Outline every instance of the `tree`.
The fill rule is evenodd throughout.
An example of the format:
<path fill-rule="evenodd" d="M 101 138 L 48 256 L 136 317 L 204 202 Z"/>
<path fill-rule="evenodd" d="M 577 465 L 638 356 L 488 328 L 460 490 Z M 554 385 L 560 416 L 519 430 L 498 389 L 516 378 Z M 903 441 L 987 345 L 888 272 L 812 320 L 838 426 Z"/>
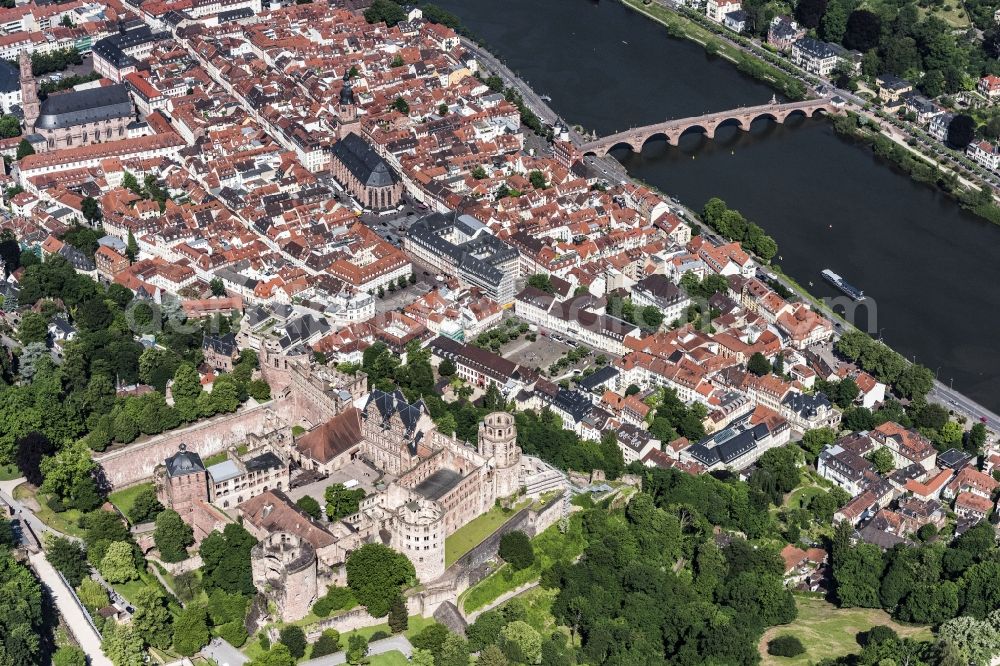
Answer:
<path fill-rule="evenodd" d="M 132 625 L 108 622 L 105 623 L 101 648 L 105 655 L 116 666 L 132 666 L 145 663 L 145 645 L 142 637 Z"/>
<path fill-rule="evenodd" d="M 81 211 L 85 219 L 94 227 L 102 218 L 102 213 L 99 205 L 96 199 L 88 196 L 82 200 Z"/>
<path fill-rule="evenodd" d="M 842 40 L 846 31 L 848 19 L 850 14 L 856 5 L 856 0 L 830 0 L 828 3 L 820 25 L 822 37 L 828 41 L 840 43 Z"/>
<path fill-rule="evenodd" d="M 220 588 L 224 590 L 250 596 L 257 592 L 253 583 L 250 561 L 250 551 L 256 543 L 256 539 L 239 524 L 228 524 L 222 533 L 214 532 L 203 540 L 198 549 L 204 563 L 203 570 L 203 579 L 206 589 Z"/>
<path fill-rule="evenodd" d="M 976 454 L 982 450 L 987 440 L 987 431 L 985 425 L 980 422 L 976 422 L 967 434 L 964 445 L 964 449 L 971 454 Z"/>
<path fill-rule="evenodd" d="M 212 278 L 209 284 L 212 295 L 217 297 L 221 297 L 226 295 L 226 291 L 225 286 L 223 282 L 220 278 Z"/>
<path fill-rule="evenodd" d="M 882 554 L 878 547 L 868 544 L 860 544 L 854 547 L 850 547 L 835 557 L 834 568 L 834 580 L 836 584 L 836 595 L 840 602 L 841 606 L 852 607 L 877 608 L 881 606 L 879 599 L 879 590 L 883 567 Z"/>
<path fill-rule="evenodd" d="M 873 451 L 866 456 L 868 460 L 872 463 L 879 474 L 886 474 L 896 468 L 894 458 L 891 451 L 883 446 Z"/>
<path fill-rule="evenodd" d="M 480 614 L 472 624 L 467 627 L 466 633 L 471 651 L 479 652 L 488 646 L 497 644 L 500 638 L 500 631 L 507 621 L 499 610 L 490 610 Z"/>
<path fill-rule="evenodd" d="M 104 499 L 97 487 L 96 481 L 90 476 L 85 476 L 75 480 L 70 493 L 71 506 L 83 512 L 87 512 L 95 510 L 103 503 Z"/>
<path fill-rule="evenodd" d="M 198 419 L 198 398 L 202 392 L 199 373 L 192 363 L 182 363 L 175 372 L 171 389 L 174 405 L 183 420 L 189 422 Z"/>
<path fill-rule="evenodd" d="M 22 344 L 27 345 L 36 342 L 46 342 L 48 337 L 48 324 L 43 316 L 33 311 L 27 311 L 22 317 L 18 332 L 19 339 Z"/>
<path fill-rule="evenodd" d="M 162 593 L 157 588 L 144 587 L 135 594 L 134 602 L 136 611 L 133 616 L 132 623 L 134 628 L 145 641 L 152 646 L 159 649 L 166 649 L 170 647 L 172 640 L 172 616 L 166 605 L 166 601 Z"/>
<path fill-rule="evenodd" d="M 391 109 L 395 110 L 404 115 L 408 115 L 410 110 L 409 104 L 401 97 L 397 97 L 390 106 Z"/>
<path fill-rule="evenodd" d="M 541 637 L 532 626 L 521 620 L 516 620 L 506 625 L 501 631 L 501 639 L 500 646 L 502 651 L 511 661 L 518 663 L 537 664 L 541 662 Z"/>
<path fill-rule="evenodd" d="M 747 362 L 747 370 L 753 374 L 759 376 L 765 376 L 771 372 L 771 365 L 763 354 L 759 352 L 755 352 Z"/>
<path fill-rule="evenodd" d="M 89 566 L 86 559 L 86 551 L 78 542 L 62 537 L 54 537 L 46 544 L 46 556 L 48 560 L 66 579 L 73 588 L 78 587 L 89 573 Z"/>
<path fill-rule="evenodd" d="M 209 641 L 208 620 L 207 610 L 204 606 L 196 605 L 189 605 L 178 614 L 174 622 L 173 643 L 175 651 L 184 656 L 190 657 L 199 651 Z"/>
<path fill-rule="evenodd" d="M 128 234 L 126 248 L 126 256 L 132 263 L 137 259 L 139 251 L 137 242 L 131 229 L 129 229 Z"/>
<path fill-rule="evenodd" d="M 813 457 L 818 456 L 821 451 L 826 447 L 832 444 L 836 438 L 836 434 L 831 428 L 818 428 L 804 432 L 799 444 L 804 449 Z"/>
<path fill-rule="evenodd" d="M 342 484 L 337 483 L 327 487 L 325 491 L 326 508 L 327 518 L 333 521 L 358 513 L 360 502 L 365 496 L 365 491 L 359 488 L 348 489 Z"/>
<path fill-rule="evenodd" d="M 537 170 L 529 172 L 529 181 L 533 188 L 540 190 L 547 188 L 547 180 L 545 174 Z"/>
<path fill-rule="evenodd" d="M 407 604 L 405 600 L 400 593 L 394 600 L 389 610 L 388 623 L 390 630 L 394 633 L 399 633 L 407 630 L 409 625 Z"/>
<path fill-rule="evenodd" d="M 435 662 L 436 666 L 467 666 L 469 663 L 469 651 L 467 641 L 457 634 L 449 634 L 442 645 L 440 654 L 435 657 Z"/>
<path fill-rule="evenodd" d="M 276 643 L 266 652 L 249 663 L 248 666 L 294 666 L 295 660 L 291 655 L 287 647 L 281 643 Z"/>
<path fill-rule="evenodd" d="M 509 666 L 510 662 L 497 645 L 490 645 L 480 652 L 479 658 L 476 662 L 476 666 Z M 543 663 L 558 663 L 551 659 L 547 661 L 544 658 L 544 648 L 543 651 Z"/>
<path fill-rule="evenodd" d="M 800 0 L 795 6 L 795 16 L 799 23 L 808 29 L 814 29 L 819 27 L 822 18 L 826 10 L 827 0 Z"/>
<path fill-rule="evenodd" d="M 17 147 L 15 159 L 19 161 L 28 156 L 35 154 L 35 151 L 30 142 L 26 139 L 22 139 L 19 143 Z"/>
<path fill-rule="evenodd" d="M 847 20 L 846 29 L 843 38 L 843 45 L 847 48 L 865 52 L 878 46 L 881 34 L 881 18 L 876 14 L 868 10 L 860 9 L 852 12 Z"/>
<path fill-rule="evenodd" d="M 975 136 L 976 122 L 972 117 L 966 114 L 958 114 L 952 120 L 948 127 L 947 134 L 947 142 L 953 147 L 957 149 L 965 149 Z"/>
<path fill-rule="evenodd" d="M 136 194 L 141 196 L 141 188 L 135 175 L 128 171 L 125 171 L 122 182 L 122 187 Z"/>
<path fill-rule="evenodd" d="M 234 377 L 230 374 L 223 374 L 216 378 L 213 384 L 210 403 L 216 413 L 231 413 L 236 411 L 240 403 L 240 387 Z"/>
<path fill-rule="evenodd" d="M 479 180 L 485 179 L 488 175 L 486 171 L 483 166 L 478 165 L 472 169 L 471 174 L 474 179 Z"/>
<path fill-rule="evenodd" d="M 312 496 L 305 495 L 296 502 L 296 505 L 311 517 L 316 520 L 319 520 L 322 516 L 322 510 L 319 503 Z"/>
<path fill-rule="evenodd" d="M 154 541 L 162 559 L 166 562 L 180 562 L 188 557 L 187 548 L 194 543 L 192 527 L 183 521 L 177 512 L 171 509 L 164 509 L 156 518 L 156 525 L 154 533 Z"/>
<path fill-rule="evenodd" d="M 441 361 L 438 367 L 438 373 L 440 377 L 452 377 L 455 373 L 457 369 L 454 363 L 451 359 L 446 358 Z"/>
<path fill-rule="evenodd" d="M 416 574 L 412 563 L 403 555 L 381 544 L 369 543 L 350 554 L 346 564 L 348 585 L 355 595 L 359 603 L 365 606 L 373 617 L 381 617 L 387 615 L 392 604 L 399 594 L 401 586 L 415 580 Z"/>
<path fill-rule="evenodd" d="M 147 486 L 140 491 L 134 498 L 133 503 L 128 512 L 128 518 L 134 523 L 142 523 L 154 520 L 159 513 L 164 510 L 163 505 L 158 501 L 155 489 L 151 486 Z"/>
<path fill-rule="evenodd" d="M 65 499 L 71 497 L 73 489 L 79 479 L 90 478 L 97 465 L 91 457 L 90 451 L 84 442 L 80 440 L 66 446 L 54 455 L 45 457 L 42 461 L 40 467 L 44 480 L 41 487 L 42 491 Z"/>
<path fill-rule="evenodd" d="M 663 312 L 657 307 L 650 305 L 642 308 L 639 312 L 640 317 L 639 322 L 643 327 L 654 330 L 659 329 L 663 322 L 664 318 Z"/>
<path fill-rule="evenodd" d="M 963 659 L 963 663 L 984 664 L 989 664 L 992 658 L 1000 649 L 1000 639 L 995 628 L 988 622 L 965 616 L 961 616 L 945 621 L 940 627 L 938 633 L 940 640 L 944 643 L 956 649 Z"/>
<path fill-rule="evenodd" d="M 73 646 L 65 646 L 57 649 L 52 658 L 52 666 L 87 666 L 87 661 L 86 654 L 80 648 Z"/>
<path fill-rule="evenodd" d="M 411 642 L 415 648 L 430 651 L 436 658 L 440 653 L 443 645 L 450 633 L 445 626 L 436 622 L 427 626 L 411 639 Z"/>
<path fill-rule="evenodd" d="M 310 658 L 316 658 L 336 653 L 341 649 L 340 640 L 340 634 L 334 629 L 325 629 L 312 647 Z"/>
<path fill-rule="evenodd" d="M 306 638 L 303 629 L 296 625 L 289 625 L 281 629 L 280 634 L 280 642 L 287 647 L 292 657 L 296 660 L 300 659 L 305 655 L 307 644 Z"/>
<path fill-rule="evenodd" d="M 346 657 L 349 664 L 360 664 L 368 654 L 368 639 L 363 635 L 355 633 L 351 635 L 348 640 L 348 645 L 346 653 Z"/>
<path fill-rule="evenodd" d="M 501 537 L 499 547 L 499 555 L 516 570 L 521 570 L 531 566 L 534 562 L 534 553 L 532 545 L 527 535 L 523 531 L 514 530 L 505 534 Z"/>
<path fill-rule="evenodd" d="M 785 634 L 780 635 L 768 642 L 767 646 L 768 654 L 775 656 L 786 657 L 795 657 L 804 653 L 805 649 L 800 640 L 794 636 Z"/>
<path fill-rule="evenodd" d="M 554 294 L 555 290 L 550 277 L 548 274 L 538 273 L 531 275 L 528 279 L 527 284 L 535 288 L 550 294 Z"/>
<path fill-rule="evenodd" d="M 44 458 L 55 453 L 57 449 L 46 436 L 37 432 L 32 432 L 22 437 L 17 439 L 15 445 L 16 449 L 15 462 L 19 470 L 29 483 L 39 487 L 43 481 L 41 463 Z"/>
<path fill-rule="evenodd" d="M 375 0 L 364 13 L 365 20 L 371 24 L 380 22 L 384 22 L 387 26 L 392 27 L 405 20 L 406 16 L 401 7 L 401 6 L 389 0 Z"/>
<path fill-rule="evenodd" d="M 131 544 L 125 541 L 115 541 L 109 544 L 100 563 L 99 569 L 103 577 L 110 583 L 124 583 L 139 577 Z"/>

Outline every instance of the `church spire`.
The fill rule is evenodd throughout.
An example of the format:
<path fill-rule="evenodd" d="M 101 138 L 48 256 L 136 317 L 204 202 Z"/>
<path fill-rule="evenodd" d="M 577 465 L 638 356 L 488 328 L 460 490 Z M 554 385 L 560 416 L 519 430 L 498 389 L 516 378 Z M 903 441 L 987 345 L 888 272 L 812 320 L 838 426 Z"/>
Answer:
<path fill-rule="evenodd" d="M 22 90 L 22 105 L 25 127 L 25 134 L 34 134 L 34 127 L 40 113 L 40 103 L 37 92 L 37 87 L 32 70 L 31 56 L 23 50 L 19 57 L 21 92 Z"/>

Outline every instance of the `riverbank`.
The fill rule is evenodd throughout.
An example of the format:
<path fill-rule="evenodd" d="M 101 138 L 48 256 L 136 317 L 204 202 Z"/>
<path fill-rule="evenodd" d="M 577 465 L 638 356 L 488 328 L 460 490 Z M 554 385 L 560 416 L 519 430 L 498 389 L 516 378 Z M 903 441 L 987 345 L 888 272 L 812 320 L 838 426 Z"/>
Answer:
<path fill-rule="evenodd" d="M 798 79 L 761 59 L 750 55 L 720 36 L 686 16 L 657 4 L 646 4 L 640 0 L 620 0 L 623 5 L 664 26 L 670 36 L 689 40 L 700 45 L 711 55 L 717 55 L 733 63 L 739 71 L 773 87 L 776 91 L 793 101 L 805 99 L 807 90 L 805 85 Z"/>
<path fill-rule="evenodd" d="M 873 131 L 867 121 L 861 124 L 861 116 L 849 112 L 846 116 L 834 118 L 832 123 L 836 134 L 868 147 L 878 157 L 889 162 L 902 171 L 915 181 L 935 188 L 953 199 L 965 210 L 991 223 L 1000 225 L 1000 207 L 995 203 L 991 194 L 984 190 L 973 190 L 961 187 L 957 174 L 943 171 L 939 165 L 930 161 L 919 154 L 896 142 L 879 131 Z"/>

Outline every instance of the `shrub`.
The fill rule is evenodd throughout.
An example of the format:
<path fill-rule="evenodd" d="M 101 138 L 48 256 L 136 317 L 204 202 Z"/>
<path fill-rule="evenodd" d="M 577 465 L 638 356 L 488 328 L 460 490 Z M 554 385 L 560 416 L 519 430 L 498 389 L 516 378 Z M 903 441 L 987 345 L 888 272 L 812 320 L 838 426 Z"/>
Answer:
<path fill-rule="evenodd" d="M 516 570 L 521 570 L 531 566 L 534 561 L 534 554 L 532 546 L 528 537 L 524 532 L 516 530 L 503 535 L 500 541 L 499 552 L 500 557 L 510 564 Z"/>
<path fill-rule="evenodd" d="M 323 631 L 321 635 L 313 645 L 310 658 L 315 658 L 335 653 L 340 650 L 340 634 L 334 629 L 328 629 Z"/>
<path fill-rule="evenodd" d="M 898 640 L 899 636 L 892 628 L 884 625 L 876 625 L 864 633 L 863 645 L 876 644 L 891 640 Z"/>
<path fill-rule="evenodd" d="M 218 636 L 225 640 L 237 648 L 242 646 L 246 641 L 248 637 L 243 621 L 239 620 L 234 621 L 220 625 L 217 629 Z"/>
<path fill-rule="evenodd" d="M 373 633 L 369 639 L 369 643 L 391 637 L 387 632 L 380 630 Z"/>
<path fill-rule="evenodd" d="M 304 632 L 301 627 L 294 625 L 283 627 L 280 632 L 280 642 L 286 646 L 291 654 L 296 660 L 302 658 L 305 654 L 307 644 Z"/>
<path fill-rule="evenodd" d="M 768 642 L 768 653 L 773 656 L 790 657 L 794 657 L 804 653 L 805 649 L 801 642 L 797 637 L 789 635 L 781 635 Z"/>

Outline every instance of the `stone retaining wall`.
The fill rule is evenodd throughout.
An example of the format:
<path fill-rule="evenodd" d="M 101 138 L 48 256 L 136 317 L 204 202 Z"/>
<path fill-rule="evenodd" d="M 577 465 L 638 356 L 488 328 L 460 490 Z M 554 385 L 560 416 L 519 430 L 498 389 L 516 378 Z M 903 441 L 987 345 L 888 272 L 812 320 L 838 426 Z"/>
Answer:
<path fill-rule="evenodd" d="M 248 435 L 268 432 L 282 425 L 285 420 L 287 402 L 279 400 L 249 407 L 245 406 L 233 414 L 218 416 L 135 443 L 94 457 L 104 470 L 104 475 L 113 489 L 119 489 L 130 486 L 150 478 L 156 466 L 162 464 L 166 458 L 176 452 L 181 444 L 205 457 L 224 451 L 229 447 L 243 443 Z"/>

